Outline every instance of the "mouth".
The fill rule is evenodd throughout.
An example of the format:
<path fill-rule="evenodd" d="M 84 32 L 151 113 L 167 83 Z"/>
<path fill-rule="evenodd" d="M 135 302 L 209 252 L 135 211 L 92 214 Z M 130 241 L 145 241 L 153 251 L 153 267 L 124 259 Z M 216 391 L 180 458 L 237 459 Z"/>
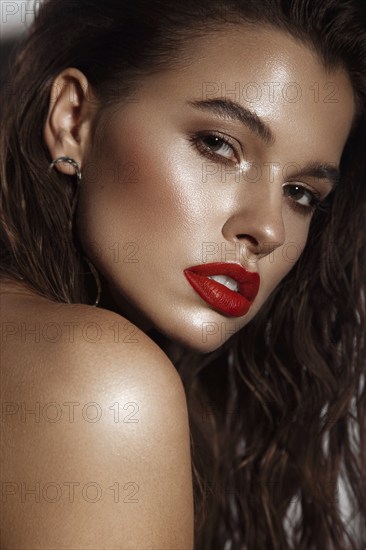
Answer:
<path fill-rule="evenodd" d="M 258 273 L 247 271 L 241 264 L 225 262 L 226 263 L 216 263 L 197 265 L 184 270 L 184 274 L 192 287 L 203 300 L 214 308 L 227 316 L 238 317 L 245 315 L 251 306 L 259 290 L 260 278 Z"/>

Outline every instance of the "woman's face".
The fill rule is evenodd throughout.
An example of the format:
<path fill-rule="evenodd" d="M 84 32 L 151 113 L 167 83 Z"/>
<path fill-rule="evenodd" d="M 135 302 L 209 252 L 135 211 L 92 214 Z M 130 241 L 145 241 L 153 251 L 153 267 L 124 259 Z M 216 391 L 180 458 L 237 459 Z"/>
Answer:
<path fill-rule="evenodd" d="M 260 28 L 249 30 L 227 29 L 194 43 L 190 63 L 183 68 L 163 72 L 145 78 L 133 97 L 104 113 L 100 122 L 102 135 L 99 145 L 82 159 L 83 178 L 78 213 L 78 228 L 85 250 L 108 282 L 109 288 L 122 313 L 142 328 L 153 326 L 173 340 L 201 352 L 209 352 L 217 348 L 255 316 L 275 288 L 297 261 L 306 243 L 315 202 L 323 199 L 330 193 L 354 114 L 353 93 L 348 77 L 342 70 L 327 72 L 313 51 L 281 32 Z M 202 265 L 200 273 L 185 270 Z M 234 263 L 239 270 L 227 270 Z M 216 281 L 207 277 L 221 275 Z M 221 284 L 225 281 L 234 291 Z"/>

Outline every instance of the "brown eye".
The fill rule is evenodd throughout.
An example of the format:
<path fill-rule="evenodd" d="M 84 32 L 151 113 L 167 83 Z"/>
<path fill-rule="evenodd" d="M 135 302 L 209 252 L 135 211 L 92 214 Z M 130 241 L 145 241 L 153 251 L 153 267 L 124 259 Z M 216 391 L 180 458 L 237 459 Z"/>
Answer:
<path fill-rule="evenodd" d="M 221 138 L 217 136 L 213 135 L 202 136 L 201 139 L 202 143 L 207 147 L 217 154 L 226 158 L 230 158 L 234 152 L 232 147 L 225 141 Z"/>
<path fill-rule="evenodd" d="M 215 161 L 219 161 L 221 160 L 225 163 L 233 163 L 237 164 L 239 161 L 239 157 L 234 146 L 230 143 L 228 139 L 216 134 L 207 132 L 207 133 L 201 132 L 190 137 L 189 140 L 194 147 L 198 150 L 200 154 Z"/>
<path fill-rule="evenodd" d="M 284 194 L 292 200 L 298 204 L 306 208 L 312 209 L 316 207 L 319 202 L 319 197 L 316 193 L 311 191 L 302 185 L 298 184 L 286 184 L 284 187 Z"/>

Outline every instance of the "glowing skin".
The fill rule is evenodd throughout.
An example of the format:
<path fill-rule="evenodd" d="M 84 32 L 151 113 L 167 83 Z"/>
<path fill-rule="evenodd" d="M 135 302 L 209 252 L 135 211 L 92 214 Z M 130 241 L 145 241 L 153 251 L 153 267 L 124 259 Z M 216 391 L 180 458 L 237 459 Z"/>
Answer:
<path fill-rule="evenodd" d="M 84 176 L 78 211 L 78 228 L 86 250 L 108 282 L 121 313 L 141 327 L 154 326 L 172 339 L 201 352 L 213 351 L 255 316 L 273 290 L 294 265 L 306 243 L 312 212 L 296 209 L 298 203 L 307 206 L 311 201 L 311 195 L 294 187 L 295 182 L 323 198 L 331 191 L 331 181 L 297 173 L 311 163 L 327 163 L 337 168 L 352 123 L 354 104 L 351 85 L 344 70 L 328 73 L 311 50 L 280 32 L 261 28 L 250 30 L 228 29 L 193 44 L 191 63 L 183 68 L 161 72 L 143 80 L 132 101 L 113 107 L 99 123 L 103 129 L 102 138 L 93 152 L 89 150 L 81 160 Z M 189 284 L 182 271 L 190 267 L 205 262 L 238 262 L 260 275 L 260 290 L 246 316 L 231 318 L 215 310 L 199 297 Z M 206 99 L 231 99 L 256 114 L 271 130 L 275 141 L 265 140 L 240 122 L 220 117 L 207 108 L 198 108 L 189 103 Z M 216 143 L 211 139 L 197 142 L 196 133 L 221 133 L 233 148 L 220 142 L 214 149 L 218 156 L 209 159 L 204 153 Z M 259 92 L 262 98 L 249 102 L 249 97 L 255 98 Z"/>

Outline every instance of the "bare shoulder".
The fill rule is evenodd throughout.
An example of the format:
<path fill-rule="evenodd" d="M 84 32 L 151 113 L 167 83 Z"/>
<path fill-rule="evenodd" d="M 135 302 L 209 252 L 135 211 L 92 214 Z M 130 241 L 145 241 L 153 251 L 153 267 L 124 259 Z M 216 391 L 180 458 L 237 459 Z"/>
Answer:
<path fill-rule="evenodd" d="M 5 368 L 2 401 L 2 466 L 3 508 L 1 529 L 3 548 L 57 547 L 82 548 L 157 548 L 186 549 L 193 547 L 193 503 L 188 413 L 183 385 L 173 365 L 156 344 L 127 320 L 114 313 L 85 306 L 65 306 L 41 310 L 41 306 L 31 319 L 28 329 L 36 329 L 36 341 L 20 335 L 16 344 L 15 330 L 21 331 L 16 315 L 7 317 L 8 329 L 4 352 L 8 364 L 8 353 L 18 347 L 13 369 Z M 12 324 L 15 336 L 10 335 Z"/>
<path fill-rule="evenodd" d="M 116 377 L 123 376 L 125 381 L 133 377 L 135 381 L 139 378 L 142 384 L 149 382 L 153 384 L 157 377 L 166 378 L 166 383 L 173 385 L 178 391 L 183 389 L 179 375 L 167 356 L 148 336 L 132 323 L 120 315 L 111 311 L 80 304 L 59 304 L 42 299 L 15 302 L 11 308 L 1 307 L 1 337 L 3 360 L 4 364 L 11 364 L 10 368 L 3 367 L 3 374 L 6 380 L 8 370 L 10 378 L 15 380 L 32 375 L 33 380 L 38 378 L 41 384 L 48 374 L 52 375 L 57 383 L 64 384 L 78 382 L 79 388 L 92 383 L 95 378 L 102 376 L 105 384 L 110 377 L 115 383 Z M 11 358 L 17 358 L 12 365 Z"/>

